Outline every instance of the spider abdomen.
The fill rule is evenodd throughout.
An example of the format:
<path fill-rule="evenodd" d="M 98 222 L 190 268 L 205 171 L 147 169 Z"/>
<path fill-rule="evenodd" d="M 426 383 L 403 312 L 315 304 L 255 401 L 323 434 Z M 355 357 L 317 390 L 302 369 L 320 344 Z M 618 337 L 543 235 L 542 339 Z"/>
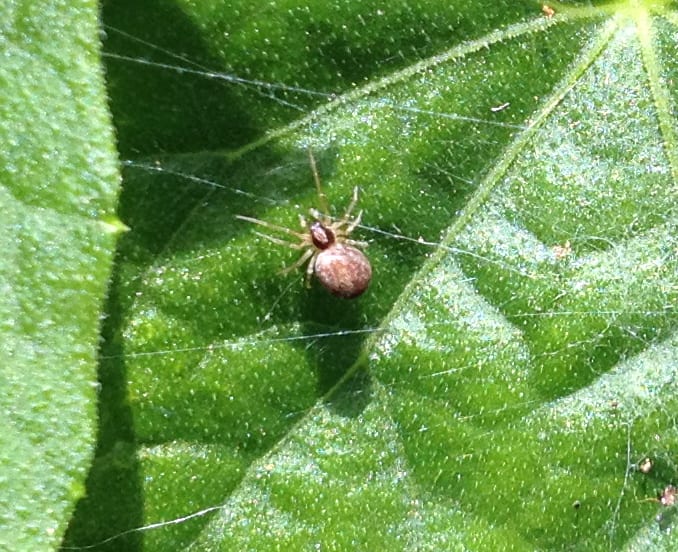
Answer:
<path fill-rule="evenodd" d="M 368 258 L 357 248 L 341 243 L 335 243 L 330 247 L 319 252 L 315 260 L 314 273 L 322 285 L 331 293 L 336 296 L 348 299 L 361 295 L 367 288 L 371 280 L 372 270 Z"/>

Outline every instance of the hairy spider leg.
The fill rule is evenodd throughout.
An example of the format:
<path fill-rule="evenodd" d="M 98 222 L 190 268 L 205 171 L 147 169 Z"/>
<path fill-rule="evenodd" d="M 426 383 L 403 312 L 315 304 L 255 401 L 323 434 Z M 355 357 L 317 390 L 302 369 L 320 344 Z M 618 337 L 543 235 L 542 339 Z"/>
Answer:
<path fill-rule="evenodd" d="M 259 219 L 236 214 L 236 218 L 257 224 L 269 229 L 276 230 L 298 238 L 302 241 L 298 243 L 289 242 L 282 239 L 259 232 L 253 232 L 257 235 L 273 243 L 295 249 L 303 249 L 311 245 L 309 249 L 303 253 L 301 257 L 296 262 L 280 271 L 280 274 L 286 274 L 298 268 L 310 259 L 312 259 L 306 271 L 306 287 L 310 287 L 311 278 L 313 273 L 315 264 L 312 258 L 318 253 L 309 241 L 307 234 L 303 234 Z"/>
<path fill-rule="evenodd" d="M 315 268 L 316 260 L 318 255 L 318 251 L 313 251 L 305 273 L 305 287 L 310 290 L 311 286 L 311 281 Z"/>
<path fill-rule="evenodd" d="M 311 208 L 309 211 L 310 215 L 316 220 L 322 222 L 323 225 L 328 226 L 332 225 L 332 217 L 321 212 L 315 208 Z"/>
<path fill-rule="evenodd" d="M 285 246 L 294 249 L 301 249 L 308 246 L 306 243 L 294 243 L 285 240 L 256 231 L 255 230 L 254 234 L 267 240 L 278 245 Z"/>
<path fill-rule="evenodd" d="M 347 224 L 353 210 L 358 202 L 359 188 L 356 186 L 353 191 L 352 199 L 347 208 L 340 222 L 343 224 Z M 359 222 L 362 215 L 362 210 L 356 219 Z M 357 226 L 357 223 L 350 226 L 351 230 Z"/>
<path fill-rule="evenodd" d="M 339 228 L 344 225 L 349 224 L 349 220 L 352 212 L 358 200 L 359 187 L 355 187 L 353 193 L 352 199 L 342 218 L 337 221 L 334 225 L 335 228 Z M 311 214 L 315 219 L 321 220 L 324 224 L 328 225 L 332 224 L 333 218 L 313 208 L 309 210 Z M 349 226 L 351 232 L 359 223 L 363 212 L 361 211 L 356 218 L 357 222 L 355 224 L 351 223 Z"/>
<path fill-rule="evenodd" d="M 305 233 L 296 232 L 296 231 L 258 219 L 251 217 L 240 215 L 235 215 L 236 218 L 260 225 L 261 226 L 287 234 L 295 237 L 307 243 L 307 237 Z"/>
<path fill-rule="evenodd" d="M 310 287 L 310 283 L 311 277 L 313 273 L 315 263 L 314 262 L 314 258 L 318 253 L 313 249 L 309 249 L 302 254 L 302 255 L 296 262 L 280 271 L 280 274 L 284 275 L 289 273 L 301 266 L 310 259 L 312 259 L 308 266 L 306 270 L 306 275 L 305 282 L 307 287 Z"/>
<path fill-rule="evenodd" d="M 351 234 L 354 229 L 360 224 L 363 212 L 362 209 L 355 218 L 348 226 L 343 232 L 347 235 Z M 342 219 L 341 223 L 342 225 L 348 223 L 348 220 L 344 219 Z"/>
<path fill-rule="evenodd" d="M 329 204 L 326 196 L 322 188 L 321 182 L 314 157 L 311 149 L 309 146 L 308 150 L 310 163 L 312 171 L 320 205 L 322 211 L 325 216 L 329 217 Z"/>
<path fill-rule="evenodd" d="M 343 243 L 354 247 L 362 248 L 366 248 L 370 245 L 367 242 L 349 239 L 342 239 Z"/>

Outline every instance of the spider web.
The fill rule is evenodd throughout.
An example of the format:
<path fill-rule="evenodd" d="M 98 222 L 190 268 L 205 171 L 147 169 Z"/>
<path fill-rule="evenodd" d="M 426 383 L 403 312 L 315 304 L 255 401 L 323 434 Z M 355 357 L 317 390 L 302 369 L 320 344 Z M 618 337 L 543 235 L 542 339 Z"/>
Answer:
<path fill-rule="evenodd" d="M 646 543 L 669 549 L 674 543 L 672 514 L 649 499 L 676 480 L 675 369 L 677 365 L 675 147 L 665 82 L 655 69 L 671 70 L 660 48 L 649 43 L 645 18 L 559 26 L 539 15 L 395 70 L 348 93 L 220 72 L 189 56 L 113 26 L 105 29 L 130 45 L 105 56 L 143 77 L 160 70 L 185 85 L 204 80 L 256 99 L 276 118 L 268 133 L 229 149 L 129 156 L 124 160 L 126 187 L 121 216 L 133 230 L 123 245 L 102 358 L 102 434 L 87 497 L 80 505 L 63 549 L 135 547 L 143 534 L 146 549 L 193 546 L 328 542 L 350 530 L 356 542 L 402 549 L 482 548 L 498 538 L 517 549 L 635 549 Z M 368 242 L 375 276 L 367 296 L 353 303 L 334 300 L 318 287 L 305 291 L 302 274 L 276 275 L 296 254 L 259 239 L 235 215 L 248 215 L 290 228 L 318 202 L 305 152 L 313 149 L 329 202 L 339 217 L 355 185 L 361 186 L 363 219 L 355 234 Z M 108 507 L 110 478 L 126 476 L 128 511 Z M 560 42 L 558 63 L 536 67 L 546 30 Z M 508 58 L 521 68 L 518 88 L 498 77 Z M 671 19 L 654 24 L 653 36 L 670 36 Z M 638 468 L 646 458 L 654 465 L 648 474 Z M 574 39 L 585 45 L 565 56 Z M 544 82 L 530 81 L 529 66 Z M 623 121 L 639 121 L 632 131 Z"/>

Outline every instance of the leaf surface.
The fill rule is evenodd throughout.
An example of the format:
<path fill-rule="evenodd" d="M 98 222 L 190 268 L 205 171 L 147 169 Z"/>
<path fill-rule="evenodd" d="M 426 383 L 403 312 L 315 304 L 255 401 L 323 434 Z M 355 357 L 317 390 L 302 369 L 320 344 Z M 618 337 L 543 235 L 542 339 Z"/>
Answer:
<path fill-rule="evenodd" d="M 232 2 L 228 12 L 187 10 L 177 20 L 187 29 L 179 43 L 169 44 L 170 20 L 153 26 L 151 38 L 132 22 L 125 32 L 118 26 L 128 16 L 123 9 L 108 9 L 110 74 L 122 149 L 128 153 L 123 219 L 133 230 L 123 244 L 102 372 L 108 375 L 107 417 L 87 500 L 72 525 L 71 542 L 117 548 L 224 550 L 375 550 L 489 550 L 673 548 L 673 510 L 650 501 L 676 479 L 676 296 L 677 292 L 675 90 L 675 15 L 668 4 L 618 3 L 602 8 L 557 5 L 551 18 L 534 2 L 427 3 L 425 9 L 404 2 L 387 4 L 298 4 L 252 12 Z M 298 214 L 318 205 L 306 149 L 312 149 L 334 216 L 340 217 L 358 185 L 363 219 L 354 236 L 367 242 L 375 278 L 366 294 L 353 302 L 334 298 L 316 283 L 307 291 L 301 273 L 277 275 L 301 253 L 269 242 L 237 214 L 296 230 Z M 177 118 L 156 127 L 150 120 L 180 98 L 194 102 Z M 140 94 L 129 83 L 156 74 Z M 125 480 L 124 493 L 111 495 L 110 480 Z"/>
<path fill-rule="evenodd" d="M 6 417 L 0 436 L 0 548 L 8 550 L 50 550 L 59 546 L 78 499 L 82 497 L 95 442 L 96 416 L 96 354 L 103 301 L 117 235 L 122 227 L 114 214 L 119 179 L 114 141 L 100 66 L 96 5 L 91 3 L 9 1 L 0 7 L 0 50 L 4 55 L 0 68 L 0 229 L 0 388 L 0 410 Z"/>

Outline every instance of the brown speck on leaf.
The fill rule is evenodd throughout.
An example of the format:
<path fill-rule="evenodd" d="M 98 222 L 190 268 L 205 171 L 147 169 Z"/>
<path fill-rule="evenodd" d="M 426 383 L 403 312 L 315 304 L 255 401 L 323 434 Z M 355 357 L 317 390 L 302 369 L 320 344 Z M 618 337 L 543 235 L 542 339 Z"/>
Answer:
<path fill-rule="evenodd" d="M 672 485 L 668 485 L 663 491 L 659 499 L 660 505 L 667 507 L 674 506 L 676 502 L 676 495 L 678 492 L 678 488 Z"/>
<path fill-rule="evenodd" d="M 552 250 L 556 259 L 557 260 L 561 260 L 571 255 L 572 251 L 571 245 L 568 239 L 563 245 L 556 245 L 552 247 Z"/>

